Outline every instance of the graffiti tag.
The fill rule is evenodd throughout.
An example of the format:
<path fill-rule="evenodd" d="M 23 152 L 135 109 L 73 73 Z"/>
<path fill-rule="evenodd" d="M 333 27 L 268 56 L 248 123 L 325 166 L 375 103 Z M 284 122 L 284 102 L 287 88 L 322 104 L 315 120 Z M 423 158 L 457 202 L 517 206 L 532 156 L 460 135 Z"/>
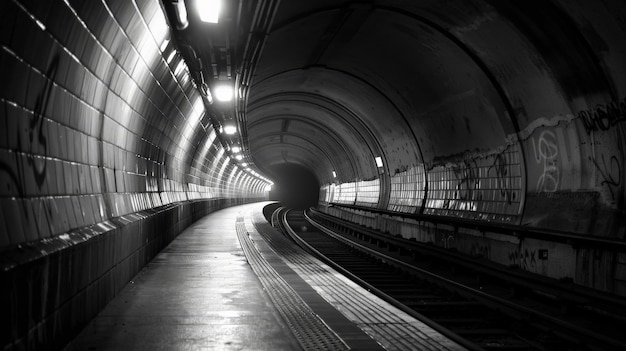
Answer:
<path fill-rule="evenodd" d="M 515 194 L 512 188 L 512 175 L 509 169 L 509 164 L 504 154 L 500 152 L 495 158 L 492 164 L 488 170 L 488 174 L 495 170 L 496 180 L 496 187 L 500 194 L 505 200 L 510 205 L 514 199 L 515 201 Z"/>
<path fill-rule="evenodd" d="M 32 117 L 28 124 L 28 141 L 29 149 L 25 156 L 28 167 L 32 172 L 37 185 L 40 190 L 45 181 L 46 173 L 46 159 L 35 156 L 36 147 L 40 148 L 43 155 L 47 154 L 47 138 L 43 126 L 45 119 L 45 112 L 50 101 L 50 97 L 52 93 L 53 81 L 58 70 L 59 58 L 55 55 L 46 73 L 47 79 L 43 89 L 37 97 L 34 108 Z M 19 154 L 15 154 L 17 170 L 13 170 L 12 167 L 6 164 L 0 164 L 0 169 L 4 171 L 15 185 L 19 195 L 23 196 L 25 192 L 23 180 L 26 166 Z M 17 133 L 17 142 L 18 148 L 21 144 L 21 134 Z"/>
<path fill-rule="evenodd" d="M 27 194 L 26 189 L 26 172 L 31 171 L 37 186 L 40 190 L 45 182 L 46 174 L 46 159 L 38 156 L 35 154 L 38 152 L 47 155 L 47 138 L 43 127 L 45 119 L 45 112 L 50 102 L 55 77 L 57 73 L 59 62 L 59 58 L 57 54 L 52 60 L 46 72 L 46 83 L 36 99 L 32 117 L 28 124 L 28 139 L 29 150 L 20 150 L 26 151 L 25 162 L 20 153 L 13 153 L 15 157 L 15 163 L 12 165 L 0 162 L 0 171 L 4 172 L 13 184 L 19 197 L 23 197 Z M 30 222 L 28 206 L 26 200 L 22 202 L 22 210 L 26 218 L 26 221 Z M 20 132 L 17 135 L 17 144 L 19 148 L 22 145 Z M 49 220 L 52 215 L 51 210 L 45 206 L 47 210 L 45 213 Z M 39 230 L 38 226 L 34 227 Z"/>
<path fill-rule="evenodd" d="M 491 246 L 486 244 L 474 243 L 471 244 L 469 255 L 475 257 L 491 258 Z"/>
<path fill-rule="evenodd" d="M 606 105 L 598 105 L 592 109 L 580 111 L 576 116 L 581 119 L 587 133 L 594 131 L 604 131 L 608 130 L 621 122 L 626 121 L 626 97 L 620 102 L 613 101 Z"/>
<path fill-rule="evenodd" d="M 480 200 L 480 193 L 476 191 L 479 186 L 479 182 L 478 167 L 475 163 L 475 161 L 465 161 L 463 166 L 453 168 L 454 173 L 458 181 L 456 187 L 456 194 L 458 199 L 463 200 Z"/>
<path fill-rule="evenodd" d="M 532 270 L 536 268 L 537 262 L 537 257 L 536 251 L 526 249 L 522 250 L 518 250 L 508 253 L 509 264 L 517 266 L 525 270 Z"/>
<path fill-rule="evenodd" d="M 594 158 L 591 159 L 599 173 L 602 179 L 601 184 L 603 186 L 607 186 L 610 192 L 612 201 L 616 200 L 615 199 L 614 188 L 620 187 L 621 181 L 621 167 L 619 161 L 616 156 L 611 156 L 608 163 L 604 155 L 601 155 L 600 162 Z"/>
<path fill-rule="evenodd" d="M 539 135 L 539 140 L 535 143 L 533 137 L 533 146 L 535 161 L 543 166 L 542 174 L 538 178 L 536 187 L 539 192 L 554 192 L 558 189 L 559 183 L 559 169 L 557 163 L 558 152 L 557 141 L 555 134 L 549 131 L 544 131 Z"/>

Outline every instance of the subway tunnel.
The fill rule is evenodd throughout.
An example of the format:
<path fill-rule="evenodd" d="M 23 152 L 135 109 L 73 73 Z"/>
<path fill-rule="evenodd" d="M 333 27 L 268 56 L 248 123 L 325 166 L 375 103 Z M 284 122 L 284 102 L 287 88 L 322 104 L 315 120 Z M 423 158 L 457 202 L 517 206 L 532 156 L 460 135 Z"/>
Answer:
<path fill-rule="evenodd" d="M 4 0 L 0 5 L 0 236 L 2 348 L 61 348 L 88 322 L 163 248 L 194 221 L 222 208 L 271 199 L 292 207 L 311 208 L 387 233 L 419 241 L 621 297 L 626 296 L 626 171 L 620 167 L 626 162 L 626 3 L 620 0 L 446 1 L 373 0 L 369 1 L 223 1 L 218 23 L 202 20 L 195 0 L 154 0 L 44 1 Z"/>

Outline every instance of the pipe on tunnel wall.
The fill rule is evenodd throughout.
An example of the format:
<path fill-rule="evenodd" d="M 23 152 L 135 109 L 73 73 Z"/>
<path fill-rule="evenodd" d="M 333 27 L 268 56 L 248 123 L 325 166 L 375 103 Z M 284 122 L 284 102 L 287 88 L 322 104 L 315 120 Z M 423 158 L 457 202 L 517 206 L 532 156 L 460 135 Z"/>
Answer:
<path fill-rule="evenodd" d="M 192 222 L 209 213 L 224 207 L 267 198 L 266 182 L 237 166 L 224 151 L 209 120 L 208 108 L 189 77 L 188 69 L 169 38 L 169 31 L 158 0 L 108 1 L 52 1 L 32 2 L 8 0 L 0 4 L 0 205 L 0 311 L 0 347 L 27 348 L 60 347 L 87 322 L 162 248 Z"/>

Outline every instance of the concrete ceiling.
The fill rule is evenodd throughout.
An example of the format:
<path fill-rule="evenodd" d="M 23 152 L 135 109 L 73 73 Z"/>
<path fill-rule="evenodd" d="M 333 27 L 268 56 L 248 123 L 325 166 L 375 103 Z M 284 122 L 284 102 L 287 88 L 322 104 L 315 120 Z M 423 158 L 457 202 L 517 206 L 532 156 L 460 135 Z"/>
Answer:
<path fill-rule="evenodd" d="M 248 100 L 247 121 L 250 150 L 257 166 L 271 174 L 271 166 L 280 163 L 298 163 L 314 171 L 321 183 L 333 182 L 332 170 L 336 170 L 340 181 L 376 178 L 379 172 L 373 158 L 382 156 L 385 166 L 383 170 L 392 173 L 421 163 L 431 167 L 469 152 L 488 153 L 507 147 L 512 136 L 524 128 L 528 113 L 542 113 L 547 109 L 536 103 L 541 96 L 558 94 L 562 88 L 554 79 L 552 67 L 558 66 L 558 74 L 567 77 L 575 76 L 568 71 L 583 66 L 597 71 L 599 67 L 582 55 L 566 65 L 542 51 L 580 52 L 576 41 L 567 30 L 568 23 L 555 23 L 526 5 L 481 1 L 291 1 L 283 1 L 279 6 L 255 72 Z M 576 78 L 588 82 L 576 86 L 591 87 L 605 92 L 611 89 L 594 74 Z M 533 35 L 549 29 L 545 38 L 553 47 L 536 42 Z M 559 7 L 543 2 L 536 2 L 547 14 L 559 11 Z M 568 103 L 561 98 L 551 104 Z M 531 102 L 536 111 L 530 111 L 527 102 Z M 529 89 L 536 82 L 537 89 Z"/>
<path fill-rule="evenodd" d="M 320 185 L 379 179 L 381 199 L 376 206 L 387 209 L 393 177 L 411 169 L 421 175 L 419 212 L 445 207 L 460 194 L 446 193 L 446 189 L 470 187 L 481 192 L 506 184 L 506 188 L 488 196 L 483 209 L 469 212 L 499 213 L 519 224 L 524 210 L 530 224 L 545 219 L 545 213 L 532 203 L 545 204 L 543 192 L 598 192 L 612 214 L 616 203 L 613 189 L 608 189 L 597 175 L 594 160 L 600 153 L 623 149 L 618 138 L 602 137 L 600 149 L 584 114 L 599 106 L 617 106 L 626 94 L 626 46 L 624 42 L 626 4 L 622 1 L 545 0 L 517 1 L 475 0 L 453 1 L 405 0 L 365 1 L 266 1 L 230 3 L 221 22 L 214 25 L 199 24 L 190 1 L 185 1 L 190 8 L 190 28 L 173 32 L 195 80 L 206 83 L 209 90 L 222 81 L 230 81 L 237 89 L 237 101 L 229 106 L 214 104 L 209 114 L 215 127 L 236 121 L 240 135 L 230 139 L 219 136 L 226 145 L 242 144 L 246 162 L 271 178 L 279 178 L 274 169 L 285 164 L 299 165 L 314 173 Z M 491 185 L 481 188 L 481 183 L 463 184 L 464 173 L 473 174 Z M 376 166 L 375 158 L 380 157 L 384 166 Z M 163 1 L 170 18 L 169 1 Z"/>

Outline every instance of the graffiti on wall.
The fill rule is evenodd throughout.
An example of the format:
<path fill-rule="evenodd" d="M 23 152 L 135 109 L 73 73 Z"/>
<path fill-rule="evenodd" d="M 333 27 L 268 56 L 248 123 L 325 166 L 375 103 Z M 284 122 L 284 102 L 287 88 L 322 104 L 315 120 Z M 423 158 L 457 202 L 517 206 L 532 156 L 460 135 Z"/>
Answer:
<path fill-rule="evenodd" d="M 454 198 L 462 201 L 457 205 L 457 209 L 466 210 L 476 210 L 476 205 L 475 201 L 479 201 L 482 200 L 482 194 L 478 191 L 479 187 L 479 173 L 478 166 L 475 160 L 466 160 L 463 164 L 455 166 L 452 169 L 457 181 L 456 184 L 456 189 Z"/>
<path fill-rule="evenodd" d="M 615 193 L 621 184 L 621 166 L 619 161 L 616 156 L 611 156 L 607 161 L 607 157 L 603 154 L 598 158 L 590 158 L 599 174 L 600 180 L 600 184 L 607 187 L 609 191 L 612 201 L 616 201 Z"/>
<path fill-rule="evenodd" d="M 601 136 L 592 136 L 593 132 L 606 132 L 612 129 L 626 121 L 626 97 L 620 101 L 612 101 L 608 104 L 598 105 L 591 109 L 581 111 L 576 115 L 582 123 L 587 134 L 591 136 L 594 141 L 594 145 L 593 156 L 588 157 L 595 172 L 595 184 L 602 188 L 605 200 L 612 205 L 620 202 L 623 196 L 621 187 L 622 183 L 621 164 L 623 157 L 619 143 L 624 134 L 613 137 L 607 135 Z M 619 130 L 623 133 L 624 129 Z"/>
<path fill-rule="evenodd" d="M 496 180 L 496 190 L 499 191 L 501 197 L 505 200 L 507 204 L 511 204 L 516 198 L 516 194 L 513 190 L 513 177 L 508 160 L 507 159 L 504 151 L 495 156 L 494 160 L 487 172 L 488 176 L 493 176 Z"/>
<path fill-rule="evenodd" d="M 482 243 L 473 242 L 470 247 L 469 255 L 475 257 L 480 257 L 489 259 L 491 256 L 491 245 Z"/>
<path fill-rule="evenodd" d="M 59 57 L 55 54 L 46 72 L 46 80 L 42 89 L 35 100 L 32 116 L 27 124 L 28 131 L 26 140 L 27 150 L 20 150 L 24 144 L 21 130 L 7 130 L 7 133 L 17 133 L 17 147 L 19 152 L 14 152 L 14 164 L 9 164 L 0 161 L 0 170 L 15 190 L 19 198 L 27 196 L 28 177 L 34 179 L 35 184 L 40 191 L 46 181 L 47 165 L 46 159 L 40 155 L 47 155 L 48 141 L 44 127 L 46 110 L 49 104 L 59 64 Z M 37 219 L 41 220 L 43 214 L 49 223 L 52 218 L 51 209 L 42 202 L 39 202 L 34 215 Z M 33 219 L 30 214 L 28 202 L 20 200 L 21 208 L 26 224 L 33 225 Z M 40 230 L 39 226 L 34 225 L 36 231 Z"/>
<path fill-rule="evenodd" d="M 563 190 L 574 191 L 578 190 L 585 186 L 584 172 L 580 172 L 584 166 L 583 162 L 585 154 L 584 145 L 588 145 L 589 141 L 580 132 L 581 126 L 577 125 L 573 116 L 561 115 L 549 120 L 542 118 L 537 119 L 525 130 L 520 133 L 528 136 L 524 139 L 527 151 L 527 159 L 528 185 L 530 191 L 551 193 Z"/>
<path fill-rule="evenodd" d="M 517 266 L 525 270 L 531 271 L 535 271 L 537 267 L 537 250 L 522 249 L 511 251 L 508 255 L 509 265 Z"/>
<path fill-rule="evenodd" d="M 534 136 L 532 142 L 534 158 L 537 164 L 539 164 L 542 168 L 541 173 L 537 180 L 536 189 L 542 192 L 554 192 L 558 189 L 560 176 L 559 172 L 558 161 L 559 150 L 557 146 L 557 140 L 556 135 L 552 132 L 544 129 L 539 136 L 537 141 L 535 141 Z"/>
<path fill-rule="evenodd" d="M 626 121 L 626 97 L 620 101 L 613 101 L 605 105 L 598 105 L 591 109 L 581 111 L 576 115 L 582 122 L 587 133 L 590 133 L 594 131 L 606 131 L 620 123 Z"/>
<path fill-rule="evenodd" d="M 441 246 L 447 249 L 452 249 L 456 247 L 454 234 L 444 230 L 440 230 L 439 233 L 441 237 Z"/>
<path fill-rule="evenodd" d="M 46 81 L 43 88 L 36 98 L 32 116 L 28 124 L 28 139 L 26 143 L 30 146 L 28 150 L 19 150 L 25 153 L 26 164 L 19 153 L 15 153 L 15 168 L 8 164 L 0 162 L 0 168 L 8 177 L 15 187 L 18 195 L 23 196 L 25 195 L 26 172 L 32 172 L 35 182 L 39 189 L 44 185 L 46 176 L 46 160 L 36 154 L 37 149 L 40 154 L 46 155 L 48 146 L 47 139 L 43 125 L 45 121 L 45 112 L 49 104 L 53 89 L 53 82 L 57 73 L 59 62 L 59 58 L 56 54 L 50 64 L 46 72 Z M 21 139 L 22 135 L 19 131 L 7 131 L 10 133 L 17 132 L 17 147 L 20 148 L 23 143 Z"/>
<path fill-rule="evenodd" d="M 31 165 L 37 185 L 40 189 L 45 181 L 46 173 L 46 161 L 43 159 L 37 159 L 33 154 L 33 146 L 36 142 L 42 150 L 41 154 L 47 155 L 47 138 L 44 134 L 44 130 L 43 125 L 45 116 L 45 112 L 50 102 L 50 98 L 53 90 L 53 82 L 56 77 L 59 63 L 59 58 L 57 54 L 53 59 L 46 73 L 46 81 L 43 88 L 36 101 L 32 118 L 29 127 L 29 144 L 31 149 L 27 157 L 29 165 Z"/>
<path fill-rule="evenodd" d="M 520 195 L 522 190 L 523 178 L 520 149 L 519 144 L 510 144 L 487 153 L 477 152 L 471 152 L 461 155 L 455 155 L 447 159 L 442 158 L 436 161 L 440 165 L 428 167 L 428 198 L 425 204 L 424 213 L 429 214 L 455 216 L 467 218 L 509 222 L 519 213 L 521 201 Z"/>

